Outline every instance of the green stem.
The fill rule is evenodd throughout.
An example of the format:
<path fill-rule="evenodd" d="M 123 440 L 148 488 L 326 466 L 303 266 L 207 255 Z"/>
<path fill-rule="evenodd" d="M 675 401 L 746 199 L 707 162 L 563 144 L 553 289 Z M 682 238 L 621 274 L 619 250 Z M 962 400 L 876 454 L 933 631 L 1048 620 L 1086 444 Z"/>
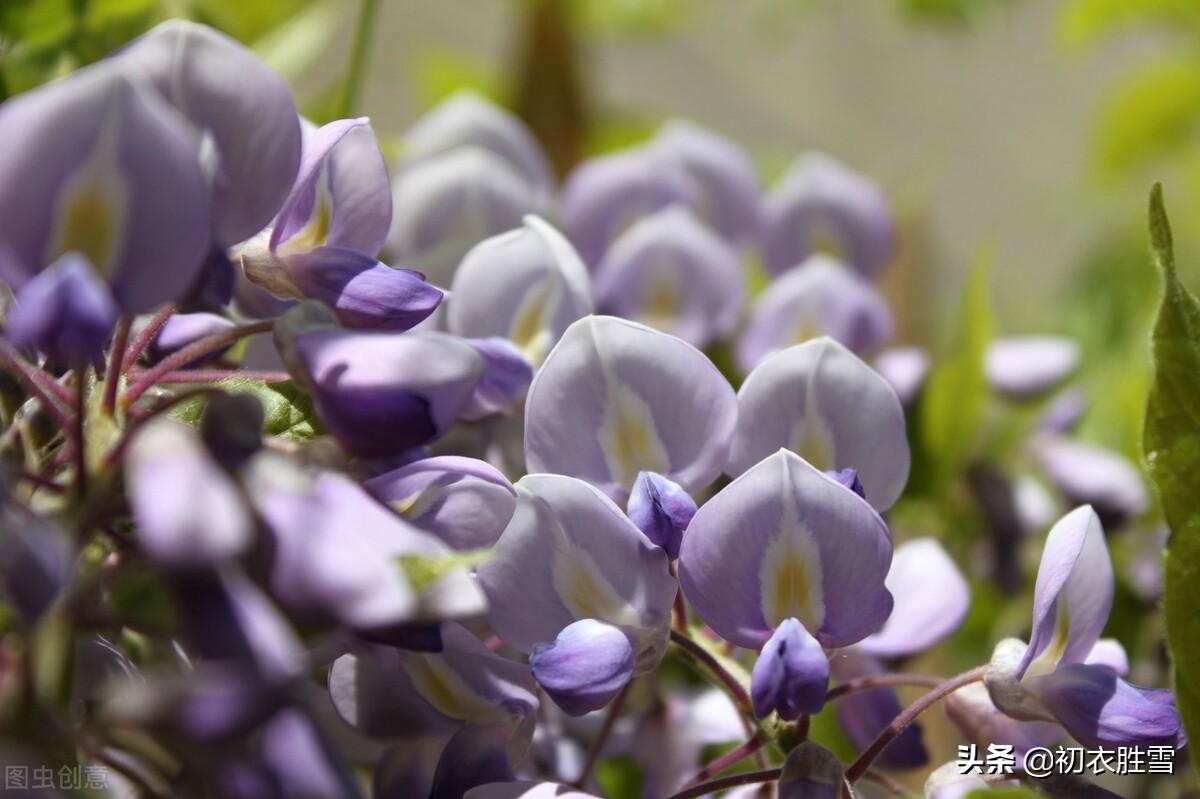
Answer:
<path fill-rule="evenodd" d="M 375 19 L 379 4 L 378 0 L 361 0 L 360 10 L 358 15 L 346 78 L 337 115 L 342 118 L 352 117 L 358 107 L 362 86 L 366 73 L 375 26 Z"/>

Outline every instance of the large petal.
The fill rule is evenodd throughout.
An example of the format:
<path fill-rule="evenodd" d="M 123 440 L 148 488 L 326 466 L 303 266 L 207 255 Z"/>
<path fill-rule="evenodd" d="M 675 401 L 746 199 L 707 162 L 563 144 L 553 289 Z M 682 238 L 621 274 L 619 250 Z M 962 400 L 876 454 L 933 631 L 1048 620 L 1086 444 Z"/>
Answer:
<path fill-rule="evenodd" d="M 1108 618 L 1112 606 L 1114 590 L 1113 568 L 1099 517 L 1090 506 L 1082 506 L 1069 513 L 1057 522 L 1048 534 L 1037 576 L 1035 587 L 1032 632 L 1029 646 L 1018 665 L 1015 677 L 1020 680 L 1035 659 L 1049 668 L 1058 663 L 1082 662 L 1098 641 Z"/>
<path fill-rule="evenodd" d="M 655 667 L 665 648 L 669 612 L 677 590 L 664 551 L 650 543 L 611 500 L 587 483 L 563 475 L 529 475 L 517 483 L 517 509 L 494 549 L 494 555 L 478 568 L 478 578 L 488 596 L 490 625 L 506 643 L 526 653 L 538 645 L 555 640 L 562 628 L 587 617 L 624 629 L 637 643 L 635 658 L 639 672 Z"/>
<path fill-rule="evenodd" d="M 733 439 L 728 467 L 730 474 L 740 474 L 781 447 L 790 448 L 819 470 L 856 469 L 867 499 L 877 509 L 888 509 L 900 495 L 908 478 L 910 458 L 904 414 L 895 392 L 885 380 L 843 346 L 825 337 L 787 349 L 768 358 L 749 375 L 738 393 L 738 427 Z"/>
<path fill-rule="evenodd" d="M 226 472 L 210 457 L 193 429 L 173 420 L 159 418 L 144 426 L 133 439 L 126 462 L 126 482 L 137 529 L 137 542 L 151 559 L 167 567 L 185 569 L 211 566 L 233 558 L 248 548 L 252 540 L 253 526 L 248 509 L 236 485 Z"/>
<path fill-rule="evenodd" d="M 734 249 L 706 227 L 683 206 L 673 206 L 639 220 L 617 238 L 596 267 L 595 290 L 597 305 L 603 312 L 640 322 L 683 339 L 698 348 L 731 334 L 738 322 L 744 300 L 743 279 L 739 254 Z"/>
<path fill-rule="evenodd" d="M 284 253 L 303 252 L 325 245 L 348 248 L 372 257 L 378 254 L 386 240 L 391 220 L 392 198 L 386 165 L 368 118 L 362 118 L 333 121 L 305 137 L 302 160 L 296 182 L 277 218 L 270 239 L 270 248 Z"/>
<path fill-rule="evenodd" d="M 586 268 L 571 245 L 557 230 L 540 218 L 527 215 L 521 227 L 482 241 L 468 252 L 456 273 L 448 306 L 447 327 L 453 332 L 472 338 L 498 336 L 510 339 L 535 366 L 539 366 L 570 324 L 593 311 L 592 300 Z"/>
<path fill-rule="evenodd" d="M 686 342 L 635 323 L 610 317 L 594 316 L 574 322 L 552 352 L 530 386 L 526 407 L 525 452 L 529 470 L 566 474 L 585 479 L 623 502 L 640 471 L 655 471 L 691 491 L 704 487 L 720 473 L 728 450 L 728 439 L 736 423 L 737 409 L 732 387 L 705 356 Z"/>
<path fill-rule="evenodd" d="M 689 175 L 675 159 L 666 157 L 652 148 L 639 148 L 596 157 L 580 165 L 569 176 L 563 190 L 562 213 L 564 228 L 588 265 L 596 265 L 610 244 L 623 229 L 638 218 L 675 203 L 695 206 L 699 200 L 697 188 Z"/>
<path fill-rule="evenodd" d="M 460 260 L 475 244 L 488 237 L 518 227 L 526 214 L 542 212 L 543 199 L 506 161 L 489 151 L 472 146 L 466 146 L 411 164 L 393 178 L 393 218 L 387 248 L 403 265 L 422 271 L 435 286 L 450 286 Z"/>
<path fill-rule="evenodd" d="M 905 542 L 896 548 L 886 584 L 894 599 L 893 612 L 881 630 L 861 642 L 859 649 L 866 653 L 883 658 L 905 657 L 927 649 L 942 640 L 960 627 L 970 608 L 970 589 L 965 578 L 941 545 L 934 538 L 920 538 Z"/>
<path fill-rule="evenodd" d="M 895 231 L 887 201 L 877 187 L 866 178 L 825 154 L 811 153 L 798 158 L 766 198 L 763 213 L 763 246 L 765 262 L 769 269 L 778 274 L 800 263 L 814 251 L 831 250 L 868 278 L 878 275 L 891 259 L 895 248 Z"/>
<path fill-rule="evenodd" d="M 516 491 L 502 473 L 484 461 L 458 456 L 440 456 L 420 460 L 370 479 L 363 485 L 367 490 L 413 524 L 436 535 L 454 549 L 470 549 L 490 546 L 495 543 L 512 517 L 516 504 Z"/>
<path fill-rule="evenodd" d="M 547 197 L 552 193 L 554 183 L 550 165 L 538 142 L 524 123 L 511 113 L 468 90 L 462 90 L 452 95 L 416 122 L 405 135 L 404 157 L 406 161 L 420 160 L 464 146 L 476 146 L 491 151 L 511 164 L 529 184 Z"/>
<path fill-rule="evenodd" d="M 698 192 L 697 204 L 703 219 L 727 240 L 741 245 L 757 237 L 759 225 L 760 186 L 754 165 L 748 154 L 734 142 L 687 120 L 675 119 L 664 124 L 650 146 L 677 161 L 690 176 Z"/>
<path fill-rule="evenodd" d="M 286 82 L 248 49 L 229 37 L 205 26 L 179 20 L 163 23 L 130 45 L 115 60 L 134 77 L 150 80 L 164 98 L 176 108 L 211 145 L 202 148 L 209 160 L 214 209 L 213 226 L 219 245 L 230 246 L 253 236 L 268 224 L 280 208 L 293 185 L 301 159 L 302 137 L 295 106 Z M 175 194 L 186 194 L 183 186 L 175 186 Z"/>
<path fill-rule="evenodd" d="M 739 367 L 747 373 L 773 352 L 822 336 L 829 336 L 857 354 L 865 356 L 877 351 L 892 338 L 894 325 L 891 310 L 882 296 L 872 285 L 839 262 L 825 255 L 817 254 L 772 282 L 754 304 L 750 321 L 738 342 L 737 354 Z"/>
<path fill-rule="evenodd" d="M 725 640 L 750 648 L 760 648 L 781 620 L 796 616 L 826 648 L 849 646 L 877 630 L 892 611 L 892 599 L 884 584 L 893 551 L 888 527 L 866 501 L 790 452 L 781 450 L 751 468 L 699 508 L 684 538 L 679 561 L 680 585 L 704 621 Z"/>
<path fill-rule="evenodd" d="M 128 313 L 142 313 L 165 301 L 180 299 L 197 277 L 209 245 L 209 191 L 196 153 L 193 133 L 156 94 L 103 62 L 66 79 L 7 101 L 0 110 L 0 137 L 5 143 L 5 158 L 0 159 L 0 241 L 4 241 L 3 277 L 15 290 L 63 254 L 74 251 L 86 257 L 99 274 L 111 285 L 118 303 Z"/>

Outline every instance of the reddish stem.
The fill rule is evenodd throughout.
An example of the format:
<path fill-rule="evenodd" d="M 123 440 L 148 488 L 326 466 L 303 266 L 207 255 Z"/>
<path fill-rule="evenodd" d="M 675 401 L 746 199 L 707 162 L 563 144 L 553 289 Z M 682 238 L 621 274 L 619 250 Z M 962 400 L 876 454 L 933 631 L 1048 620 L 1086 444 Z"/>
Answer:
<path fill-rule="evenodd" d="M 110 350 L 108 364 L 104 379 L 105 383 L 103 402 L 103 411 L 111 417 L 115 409 L 118 387 L 126 349 L 131 329 L 132 319 L 127 315 L 123 315 L 118 322 L 117 327 Z"/>
<path fill-rule="evenodd" d="M 32 397 L 36 397 L 43 409 L 63 431 L 69 430 L 72 425 L 70 411 L 53 398 L 36 375 L 41 374 L 45 376 L 39 369 L 26 361 L 14 350 L 8 342 L 0 339 L 0 366 L 10 373 Z M 53 380 L 48 380 L 61 388 L 66 389 Z"/>
<path fill-rule="evenodd" d="M 777 767 L 763 770 L 738 774 L 712 780 L 680 791 L 673 795 L 668 799 L 695 799 L 727 789 L 749 784 L 771 782 L 778 780 L 782 773 L 782 769 Z"/>
<path fill-rule="evenodd" d="M 670 633 L 670 639 L 686 652 L 701 663 L 719 679 L 733 698 L 738 709 L 744 716 L 752 712 L 750 699 L 740 682 L 721 665 L 714 656 L 682 632 L 672 629 Z"/>
<path fill-rule="evenodd" d="M 604 747 L 615 723 L 622 710 L 632 682 L 624 686 L 610 704 L 601 728 L 596 737 L 580 774 L 573 784 L 578 788 L 582 788 L 587 782 L 602 753 Z"/>
<path fill-rule="evenodd" d="M 825 701 L 830 702 L 848 694 L 883 686 L 911 686 L 933 688 L 940 686 L 944 682 L 941 678 L 925 675 L 900 673 L 892 674 L 871 675 L 853 680 L 837 686 L 829 690 L 826 695 Z"/>
<path fill-rule="evenodd" d="M 230 379 L 241 379 L 272 383 L 290 381 L 292 376 L 285 372 L 244 370 L 182 370 L 168 373 L 158 378 L 157 383 L 161 385 L 170 384 L 201 383 L 215 383 Z M 145 372 L 139 371 L 131 373 L 135 380 L 140 378 Z"/>
<path fill-rule="evenodd" d="M 705 766 L 690 780 L 682 787 L 689 788 L 715 776 L 758 751 L 767 743 L 766 739 L 761 732 L 756 732 L 754 736 L 738 747 L 713 761 Z"/>
<path fill-rule="evenodd" d="M 155 313 L 134 339 L 131 345 L 124 354 L 121 367 L 123 371 L 128 371 L 136 362 L 141 355 L 153 341 L 166 323 L 178 310 L 178 306 L 174 304 L 168 304 Z"/>

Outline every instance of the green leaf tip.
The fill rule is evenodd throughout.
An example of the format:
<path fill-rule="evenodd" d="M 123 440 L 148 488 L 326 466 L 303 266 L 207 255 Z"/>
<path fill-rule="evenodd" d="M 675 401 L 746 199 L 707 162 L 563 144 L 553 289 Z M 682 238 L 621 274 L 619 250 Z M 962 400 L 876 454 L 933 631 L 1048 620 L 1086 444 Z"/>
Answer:
<path fill-rule="evenodd" d="M 1173 282 L 1175 278 L 1175 270 L 1172 233 L 1163 198 L 1162 183 L 1156 182 L 1151 189 L 1149 201 L 1149 227 L 1151 248 L 1156 266 L 1162 273 L 1166 281 Z"/>

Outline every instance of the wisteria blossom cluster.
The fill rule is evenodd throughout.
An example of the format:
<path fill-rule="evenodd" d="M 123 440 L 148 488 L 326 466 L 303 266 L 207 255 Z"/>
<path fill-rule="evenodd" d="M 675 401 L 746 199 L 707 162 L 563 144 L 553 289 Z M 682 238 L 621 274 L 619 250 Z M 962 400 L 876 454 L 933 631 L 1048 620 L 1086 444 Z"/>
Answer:
<path fill-rule="evenodd" d="M 389 164 L 366 117 L 316 125 L 300 117 L 286 83 L 237 42 L 197 24 L 167 22 L 108 59 L 0 105 L 0 276 L 10 290 L 1 345 L 5 501 L 0 526 L 0 585 L 6 604 L 0 669 L 5 765 L 103 765 L 113 796 L 317 799 L 538 799 L 603 796 L 602 763 L 631 759 L 644 797 L 842 797 L 897 789 L 892 773 L 924 768 L 927 796 L 948 799 L 998 780 L 942 766 L 954 753 L 925 740 L 916 716 L 942 700 L 962 742 L 1014 746 L 1018 781 L 1024 751 L 1070 738 L 1086 747 L 1185 745 L 1172 693 L 1126 682 L 1130 664 L 1119 642 L 1103 638 L 1116 583 L 1105 534 L 1147 511 L 1149 497 L 1133 464 L 1070 437 L 1084 403 L 1071 388 L 1058 393 L 1021 444 L 1023 466 L 1001 483 L 1001 504 L 1041 551 L 1031 610 L 984 664 L 948 679 L 901 668 L 957 631 L 971 609 L 971 584 L 947 547 L 933 536 L 893 537 L 888 518 L 910 479 L 910 422 L 932 360 L 922 349 L 892 348 L 894 318 L 875 281 L 895 258 L 899 233 L 883 191 L 828 155 L 804 154 L 767 190 L 745 151 L 707 128 L 673 120 L 645 144 L 584 162 L 560 185 L 534 137 L 513 115 L 470 93 L 450 97 L 406 132 L 398 159 Z M 985 368 L 996 395 L 1018 403 L 1058 392 L 1079 365 L 1078 347 L 1056 336 L 997 340 Z M 817 735 L 814 719 L 831 717 L 844 742 Z M 898 688 L 929 691 L 906 708 Z"/>

